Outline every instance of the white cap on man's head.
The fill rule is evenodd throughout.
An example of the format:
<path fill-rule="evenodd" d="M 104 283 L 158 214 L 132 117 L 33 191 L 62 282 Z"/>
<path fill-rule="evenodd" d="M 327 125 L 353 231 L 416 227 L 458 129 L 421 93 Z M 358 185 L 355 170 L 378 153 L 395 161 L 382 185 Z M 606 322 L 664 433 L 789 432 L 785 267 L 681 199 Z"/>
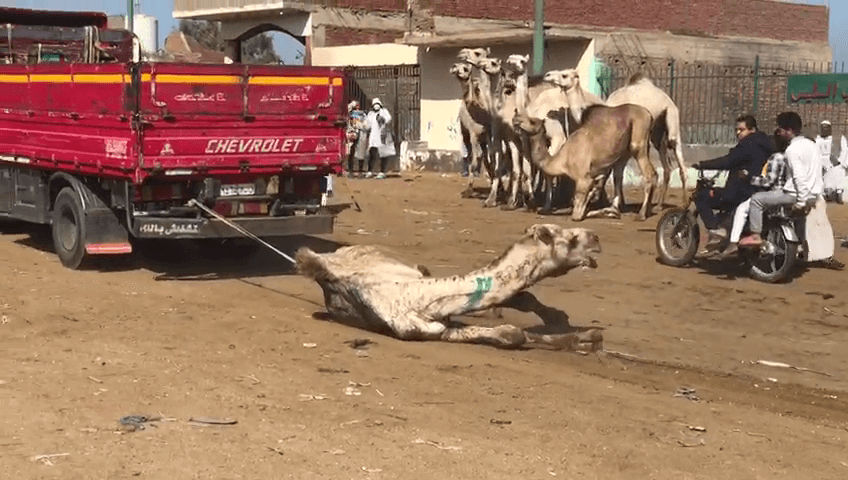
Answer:
<path fill-rule="evenodd" d="M 821 123 L 821 125 L 826 125 L 830 126 L 831 124 L 832 123 L 828 120 L 823 120 Z"/>
<path fill-rule="evenodd" d="M 372 99 L 371 103 L 372 107 L 378 104 L 382 106 L 382 104 L 379 98 L 376 97 Z"/>

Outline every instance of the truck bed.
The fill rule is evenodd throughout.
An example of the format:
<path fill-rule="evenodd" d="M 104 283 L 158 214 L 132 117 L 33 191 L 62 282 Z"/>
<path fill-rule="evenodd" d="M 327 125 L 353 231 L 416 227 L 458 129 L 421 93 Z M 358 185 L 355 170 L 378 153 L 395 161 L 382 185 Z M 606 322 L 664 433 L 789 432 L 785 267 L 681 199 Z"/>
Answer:
<path fill-rule="evenodd" d="M 150 176 L 191 177 L 307 171 L 325 173 L 340 173 L 346 120 L 343 73 L 340 69 L 290 66 L 205 65 L 170 63 L 144 63 L 127 65 L 66 64 L 0 65 L 0 161 L 85 175 L 128 180 L 141 185 Z"/>

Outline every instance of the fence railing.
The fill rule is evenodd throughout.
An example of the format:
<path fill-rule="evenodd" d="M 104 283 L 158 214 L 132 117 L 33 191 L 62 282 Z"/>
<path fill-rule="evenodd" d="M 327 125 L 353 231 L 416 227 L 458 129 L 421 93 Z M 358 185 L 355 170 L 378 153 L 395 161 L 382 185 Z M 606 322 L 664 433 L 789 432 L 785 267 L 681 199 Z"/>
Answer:
<path fill-rule="evenodd" d="M 420 67 L 416 65 L 399 65 L 382 67 L 353 67 L 350 71 L 352 81 L 348 83 L 347 92 L 348 99 L 359 101 L 363 109 L 369 111 L 372 98 L 379 98 L 381 102 L 389 111 L 393 118 L 391 123 L 393 136 L 398 144 L 403 141 L 416 141 L 420 139 Z"/>
<path fill-rule="evenodd" d="M 671 96 L 680 111 L 681 127 L 684 143 L 693 144 L 727 145 L 736 143 L 734 119 L 743 114 L 754 114 L 761 130 L 768 134 L 774 129 L 777 114 L 783 111 L 797 111 L 805 122 L 805 133 L 814 136 L 821 121 L 828 120 L 832 123 L 834 136 L 848 133 L 848 102 L 839 98 L 790 100 L 788 88 L 790 78 L 808 74 L 845 74 L 844 66 L 830 63 L 812 64 L 761 65 L 757 61 L 753 65 L 731 66 L 696 64 L 680 64 L 673 61 L 655 63 L 618 61 L 608 58 L 598 78 L 604 95 L 626 85 L 631 76 L 640 71 Z M 829 85 L 820 85 L 822 96 Z M 848 95 L 848 76 L 844 86 Z"/>

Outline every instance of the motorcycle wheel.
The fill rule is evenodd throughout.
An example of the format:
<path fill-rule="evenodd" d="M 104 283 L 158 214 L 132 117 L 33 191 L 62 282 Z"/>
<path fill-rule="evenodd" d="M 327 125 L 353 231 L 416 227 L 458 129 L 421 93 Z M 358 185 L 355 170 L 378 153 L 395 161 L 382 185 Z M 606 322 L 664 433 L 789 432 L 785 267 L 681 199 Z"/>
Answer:
<path fill-rule="evenodd" d="M 659 220 L 656 230 L 656 248 L 661 262 L 666 265 L 678 267 L 690 264 L 696 255 L 700 239 L 700 229 L 695 217 L 686 209 L 677 207 L 667 210 Z"/>
<path fill-rule="evenodd" d="M 761 249 L 744 251 L 743 255 L 749 266 L 749 273 L 754 279 L 766 283 L 777 283 L 788 278 L 797 260 L 798 254 L 798 244 L 787 240 L 780 225 L 771 225 L 766 227 L 762 237 L 771 244 L 773 252 L 763 253 Z"/>

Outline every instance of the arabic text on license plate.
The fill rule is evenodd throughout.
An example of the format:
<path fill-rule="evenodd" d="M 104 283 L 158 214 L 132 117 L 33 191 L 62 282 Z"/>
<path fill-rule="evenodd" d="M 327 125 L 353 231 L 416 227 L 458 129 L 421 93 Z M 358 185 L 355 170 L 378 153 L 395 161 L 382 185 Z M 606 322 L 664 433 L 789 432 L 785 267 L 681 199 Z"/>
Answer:
<path fill-rule="evenodd" d="M 231 196 L 247 196 L 255 194 L 255 184 L 240 184 L 238 185 L 222 185 L 221 188 L 220 194 L 222 197 Z"/>

